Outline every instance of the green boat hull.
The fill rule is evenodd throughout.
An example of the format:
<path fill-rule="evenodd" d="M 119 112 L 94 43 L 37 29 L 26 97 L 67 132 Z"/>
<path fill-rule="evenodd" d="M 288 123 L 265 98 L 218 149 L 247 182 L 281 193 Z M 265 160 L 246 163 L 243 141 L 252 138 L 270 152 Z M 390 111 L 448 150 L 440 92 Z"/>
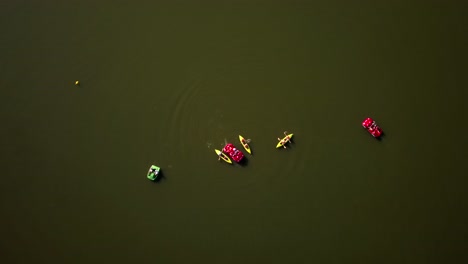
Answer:
<path fill-rule="evenodd" d="M 160 169 L 158 166 L 152 165 L 149 170 L 147 174 L 147 177 L 148 179 L 153 181 L 157 179 L 159 175 Z"/>

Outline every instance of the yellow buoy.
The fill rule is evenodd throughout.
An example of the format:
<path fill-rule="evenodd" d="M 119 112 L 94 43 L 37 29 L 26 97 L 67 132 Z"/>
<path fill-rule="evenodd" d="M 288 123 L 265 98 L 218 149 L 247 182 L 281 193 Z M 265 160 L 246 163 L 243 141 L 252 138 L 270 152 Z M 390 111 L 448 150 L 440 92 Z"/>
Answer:
<path fill-rule="evenodd" d="M 80 83 L 77 79 L 77 81 L 75 81 L 75 85 L 80 85 Z"/>

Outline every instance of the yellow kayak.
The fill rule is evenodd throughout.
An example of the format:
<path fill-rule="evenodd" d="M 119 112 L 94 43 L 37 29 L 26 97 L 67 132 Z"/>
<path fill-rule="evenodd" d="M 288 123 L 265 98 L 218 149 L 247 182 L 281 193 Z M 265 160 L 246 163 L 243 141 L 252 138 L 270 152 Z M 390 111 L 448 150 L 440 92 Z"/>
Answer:
<path fill-rule="evenodd" d="M 290 142 L 290 138 L 291 139 L 293 135 L 292 133 L 287 135 L 282 139 L 280 140 L 276 146 L 276 148 L 279 148 L 283 146 L 288 142 Z"/>
<path fill-rule="evenodd" d="M 245 150 L 250 154 L 251 154 L 251 150 L 250 147 L 245 139 L 240 135 L 239 134 L 239 139 Z"/>
<path fill-rule="evenodd" d="M 216 154 L 222 159 L 226 162 L 232 164 L 232 162 L 230 158 L 224 153 L 221 151 L 217 149 L 215 149 Z"/>

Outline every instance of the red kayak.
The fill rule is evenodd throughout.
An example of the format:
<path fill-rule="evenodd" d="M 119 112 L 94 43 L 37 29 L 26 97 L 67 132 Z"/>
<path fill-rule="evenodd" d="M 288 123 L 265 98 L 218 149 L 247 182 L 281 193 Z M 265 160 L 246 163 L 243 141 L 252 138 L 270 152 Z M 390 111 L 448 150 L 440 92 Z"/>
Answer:
<path fill-rule="evenodd" d="M 229 143 L 225 145 L 223 149 L 223 152 L 227 154 L 235 161 L 239 163 L 240 162 L 241 162 L 244 157 L 244 154 L 232 144 L 230 143 Z"/>
<path fill-rule="evenodd" d="M 373 136 L 376 138 L 378 138 L 382 135 L 383 131 L 382 130 L 376 123 L 373 119 L 368 117 L 362 122 L 362 126 Z"/>

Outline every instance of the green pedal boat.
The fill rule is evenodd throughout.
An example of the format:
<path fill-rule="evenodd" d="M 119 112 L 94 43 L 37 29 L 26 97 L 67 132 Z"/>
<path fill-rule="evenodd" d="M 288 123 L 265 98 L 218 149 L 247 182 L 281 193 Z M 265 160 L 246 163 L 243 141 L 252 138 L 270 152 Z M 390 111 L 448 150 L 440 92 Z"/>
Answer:
<path fill-rule="evenodd" d="M 147 177 L 148 179 L 153 181 L 157 179 L 158 175 L 159 175 L 160 169 L 158 166 L 154 165 L 152 165 L 149 170 L 147 174 Z"/>

